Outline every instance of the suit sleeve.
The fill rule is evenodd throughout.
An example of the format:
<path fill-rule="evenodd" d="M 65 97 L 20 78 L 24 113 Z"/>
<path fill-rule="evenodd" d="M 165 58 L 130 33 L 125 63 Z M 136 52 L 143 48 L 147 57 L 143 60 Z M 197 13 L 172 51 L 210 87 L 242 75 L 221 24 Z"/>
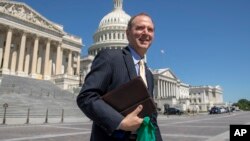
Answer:
<path fill-rule="evenodd" d="M 87 76 L 85 80 L 85 82 L 77 98 L 77 103 L 79 107 L 85 114 L 88 117 L 92 120 L 105 131 L 110 135 L 114 132 L 124 117 L 118 112 L 110 106 L 103 101 L 100 97 L 105 94 L 108 90 L 109 85 L 112 80 L 112 69 L 109 62 L 109 56 L 107 52 L 103 51 L 98 54 L 92 64 L 91 70 Z"/>

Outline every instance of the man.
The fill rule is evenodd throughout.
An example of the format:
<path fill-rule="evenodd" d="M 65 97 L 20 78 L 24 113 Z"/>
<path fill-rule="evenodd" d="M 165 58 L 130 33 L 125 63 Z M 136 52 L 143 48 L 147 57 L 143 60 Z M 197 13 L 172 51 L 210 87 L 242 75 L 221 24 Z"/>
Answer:
<path fill-rule="evenodd" d="M 92 64 L 91 70 L 87 76 L 84 84 L 77 99 L 77 102 L 80 109 L 93 121 L 91 137 L 91 141 L 129 141 L 136 140 L 136 131 L 140 126 L 143 121 L 143 119 L 137 116 L 143 108 L 141 104 L 132 112 L 125 117 L 118 112 L 102 100 L 101 97 L 108 92 L 128 82 L 135 77 L 139 75 L 139 61 L 143 59 L 154 38 L 154 25 L 152 20 L 149 15 L 144 13 L 140 13 L 130 19 L 126 32 L 127 37 L 129 42 L 129 46 L 122 50 L 106 50 L 102 51 L 97 55 Z M 149 69 L 146 66 L 146 83 L 151 96 L 153 96 L 153 76 Z M 157 124 L 157 113 L 155 113 L 150 116 L 151 121 L 156 129 L 155 135 L 157 141 L 162 141 L 159 128 Z"/>

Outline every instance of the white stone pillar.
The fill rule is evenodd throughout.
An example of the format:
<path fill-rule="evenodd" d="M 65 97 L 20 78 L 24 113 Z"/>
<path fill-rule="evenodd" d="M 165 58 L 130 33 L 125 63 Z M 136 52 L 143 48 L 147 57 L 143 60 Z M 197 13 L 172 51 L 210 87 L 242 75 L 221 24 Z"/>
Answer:
<path fill-rule="evenodd" d="M 169 82 L 167 80 L 167 97 L 170 97 L 169 86 Z"/>
<path fill-rule="evenodd" d="M 60 51 L 61 55 L 60 61 L 61 67 L 60 75 L 61 74 L 65 74 L 67 70 L 66 69 L 65 62 L 63 62 L 64 60 L 64 48 L 61 48 L 61 53 Z"/>
<path fill-rule="evenodd" d="M 62 63 L 61 65 L 62 60 L 61 53 L 62 55 L 61 50 L 61 44 L 59 43 L 57 47 L 57 51 L 56 60 L 56 75 L 61 74 L 61 67 Z"/>
<path fill-rule="evenodd" d="M 166 95 L 168 98 L 168 81 L 166 81 Z"/>
<path fill-rule="evenodd" d="M 157 98 L 160 98 L 160 81 L 158 77 L 157 84 Z"/>
<path fill-rule="evenodd" d="M 170 82 L 168 82 L 167 86 L 168 84 L 168 97 L 171 97 L 170 86 Z"/>
<path fill-rule="evenodd" d="M 175 84 L 173 82 L 173 96 L 176 96 L 175 89 Z"/>
<path fill-rule="evenodd" d="M 7 34 L 6 42 L 5 46 L 4 57 L 2 71 L 3 74 L 8 74 L 9 72 L 9 65 L 8 67 L 9 63 L 9 61 L 10 57 L 9 59 L 10 51 L 12 37 L 13 29 L 9 28 Z"/>
<path fill-rule="evenodd" d="M 77 58 L 77 65 L 76 74 L 79 75 L 80 75 L 80 53 L 79 51 Z"/>
<path fill-rule="evenodd" d="M 115 33 L 111 32 L 111 40 L 114 40 L 113 34 Z"/>
<path fill-rule="evenodd" d="M 176 98 L 176 84 L 174 82 L 173 85 L 174 95 Z"/>
<path fill-rule="evenodd" d="M 164 91 L 163 80 L 161 80 L 161 97 L 164 97 Z"/>
<path fill-rule="evenodd" d="M 24 75 L 23 68 L 24 64 L 23 66 L 24 58 L 26 43 L 26 35 L 25 31 L 22 35 L 21 40 L 21 45 L 19 50 L 19 54 L 18 63 L 17 75 L 22 76 Z"/>
<path fill-rule="evenodd" d="M 178 84 L 176 84 L 176 98 L 179 99 L 180 99 L 179 88 Z"/>
<path fill-rule="evenodd" d="M 159 85 L 160 89 L 159 93 L 159 97 L 162 97 L 162 82 L 159 78 L 159 83 L 160 81 Z"/>
<path fill-rule="evenodd" d="M 163 79 L 162 81 L 161 79 L 161 95 L 164 99 L 165 96 L 164 83 Z"/>
<path fill-rule="evenodd" d="M 167 80 L 164 81 L 165 93 L 165 97 L 167 98 L 168 97 L 168 93 Z"/>
<path fill-rule="evenodd" d="M 68 75 L 72 75 L 72 52 L 73 51 L 69 50 L 68 55 L 68 60 L 67 73 Z"/>
<path fill-rule="evenodd" d="M 48 74 L 51 78 L 52 72 L 52 68 L 53 62 L 51 58 L 49 61 Z"/>
<path fill-rule="evenodd" d="M 31 77 L 34 78 L 36 77 L 37 69 L 37 58 L 38 52 L 39 38 L 40 37 L 36 36 L 35 39 L 33 51 L 32 62 Z"/>
<path fill-rule="evenodd" d="M 11 59 L 10 73 L 11 75 L 15 75 L 16 73 L 16 68 L 17 54 L 17 48 L 15 47 L 13 52 L 12 53 L 11 57 L 10 61 Z"/>
<path fill-rule="evenodd" d="M 44 69 L 43 74 L 44 72 L 43 77 L 46 81 L 47 80 L 50 78 L 49 74 L 49 70 L 50 66 L 49 68 L 50 53 L 50 44 L 51 40 L 49 39 L 48 39 L 46 44 L 45 57 L 44 65 Z"/>
<path fill-rule="evenodd" d="M 173 86 L 172 82 L 170 87 L 171 89 L 171 95 L 173 98 L 174 95 Z"/>
<path fill-rule="evenodd" d="M 163 97 L 166 98 L 166 86 L 165 83 L 166 83 L 163 79 Z"/>
<path fill-rule="evenodd" d="M 4 51 L 3 53 L 4 48 L 4 44 L 5 36 L 2 32 L 2 34 L 0 34 L 0 70 L 2 67 L 2 63 L 3 55 Z"/>
<path fill-rule="evenodd" d="M 30 52 L 31 48 L 31 45 L 30 47 L 31 42 L 28 41 L 27 44 L 27 51 L 25 57 L 24 70 L 25 75 L 28 75 L 30 68 L 29 69 L 30 65 L 30 60 L 31 50 Z"/>
<path fill-rule="evenodd" d="M 168 85 L 169 97 L 171 97 L 172 96 L 171 91 L 171 85 L 169 81 Z"/>

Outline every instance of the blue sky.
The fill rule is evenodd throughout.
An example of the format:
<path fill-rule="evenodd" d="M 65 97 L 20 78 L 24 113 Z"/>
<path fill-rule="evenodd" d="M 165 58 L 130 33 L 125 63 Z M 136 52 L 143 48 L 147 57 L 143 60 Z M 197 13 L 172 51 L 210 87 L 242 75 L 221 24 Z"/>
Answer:
<path fill-rule="evenodd" d="M 170 68 L 177 77 L 183 82 L 194 86 L 203 85 L 219 85 L 223 88 L 224 102 L 236 102 L 242 98 L 250 99 L 250 15 L 250 0 L 124 0 L 123 4 L 123 8 L 130 16 L 140 12 L 146 12 L 151 15 L 155 23 L 156 30 L 155 33 L 155 39 L 148 53 L 148 64 L 152 69 L 165 68 Z M 63 25 L 65 31 L 83 38 L 84 46 L 81 54 L 86 56 L 88 47 L 93 43 L 92 37 L 96 30 L 102 18 L 107 14 L 113 10 L 113 0 L 35 0 L 18 0 L 24 2 L 48 19 L 56 23 Z M 160 52 L 164 49 L 164 53 Z"/>

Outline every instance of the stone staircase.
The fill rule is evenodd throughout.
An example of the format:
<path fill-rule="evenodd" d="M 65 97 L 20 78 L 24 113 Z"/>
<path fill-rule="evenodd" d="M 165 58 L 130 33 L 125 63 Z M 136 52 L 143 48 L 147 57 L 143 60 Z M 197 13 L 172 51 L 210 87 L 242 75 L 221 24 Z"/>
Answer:
<path fill-rule="evenodd" d="M 48 108 L 49 117 L 60 117 L 62 114 L 62 110 L 64 113 L 64 117 L 83 117 L 84 114 L 81 112 L 76 103 L 76 94 L 71 93 L 56 86 L 53 82 L 45 80 L 40 80 L 29 78 L 14 76 L 6 75 L 2 75 L 0 86 L 0 118 L 3 117 L 4 109 L 2 104 L 7 103 L 8 105 L 6 116 L 11 118 L 15 117 L 17 118 L 26 117 L 29 109 L 30 109 L 30 117 L 44 117 Z"/>

